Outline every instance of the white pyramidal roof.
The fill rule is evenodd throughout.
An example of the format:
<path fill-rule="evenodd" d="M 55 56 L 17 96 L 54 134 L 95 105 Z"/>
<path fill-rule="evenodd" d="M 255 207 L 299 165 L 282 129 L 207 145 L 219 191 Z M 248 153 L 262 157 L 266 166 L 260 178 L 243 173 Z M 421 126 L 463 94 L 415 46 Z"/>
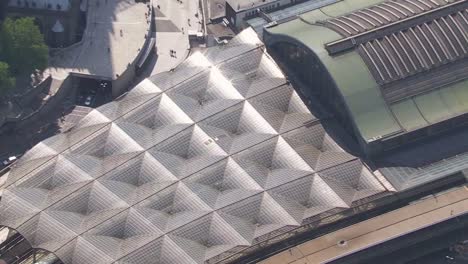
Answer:
<path fill-rule="evenodd" d="M 156 75 L 142 82 L 123 98 L 93 110 L 70 131 L 45 140 L 26 153 L 10 172 L 0 205 L 0 224 L 16 229 L 35 247 L 53 252 L 66 264 L 123 263 L 127 264 L 184 263 L 205 263 L 255 245 L 269 236 L 299 227 L 312 217 L 335 208 L 348 208 L 361 199 L 385 192 L 384 188 L 359 159 L 342 150 L 325 131 L 296 94 L 253 31 L 249 29 L 241 33 L 227 45 L 194 54 L 174 71 Z M 304 122 L 317 121 L 307 126 Z"/>

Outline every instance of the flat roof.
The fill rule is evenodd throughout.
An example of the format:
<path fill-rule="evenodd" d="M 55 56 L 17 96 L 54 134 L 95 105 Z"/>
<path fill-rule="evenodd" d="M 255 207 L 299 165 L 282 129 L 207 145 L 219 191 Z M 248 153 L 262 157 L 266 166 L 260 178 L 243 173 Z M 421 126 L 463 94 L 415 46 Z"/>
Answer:
<path fill-rule="evenodd" d="M 284 22 L 288 20 L 295 19 L 297 16 L 319 8 L 328 5 L 333 4 L 341 0 L 309 0 L 288 7 L 268 13 L 268 17 L 273 21 L 280 23 Z M 263 27 L 270 23 L 263 16 L 259 16 L 247 20 L 247 24 L 251 26 L 262 39 L 263 31 Z"/>
<path fill-rule="evenodd" d="M 226 0 L 226 4 L 227 2 L 236 12 L 254 8 L 269 4 L 272 3 L 280 1 L 278 0 Z"/>

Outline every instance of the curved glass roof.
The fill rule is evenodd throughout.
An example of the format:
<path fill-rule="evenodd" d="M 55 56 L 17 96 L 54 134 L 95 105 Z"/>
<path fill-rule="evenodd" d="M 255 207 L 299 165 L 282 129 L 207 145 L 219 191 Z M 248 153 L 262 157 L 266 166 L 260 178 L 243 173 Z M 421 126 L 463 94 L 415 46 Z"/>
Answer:
<path fill-rule="evenodd" d="M 294 91 L 252 30 L 246 30 L 227 45 L 196 53 L 174 71 L 160 74 L 144 80 L 123 98 L 93 110 L 68 132 L 45 140 L 26 153 L 9 173 L 0 206 L 0 224 L 16 229 L 35 247 L 54 252 L 65 264 L 110 263 L 203 263 L 225 254 L 232 254 L 265 240 L 269 235 L 282 233 L 304 224 L 312 217 L 335 208 L 350 208 L 360 200 L 386 191 L 375 175 L 366 168 L 359 159 L 347 153 L 330 137 Z"/>

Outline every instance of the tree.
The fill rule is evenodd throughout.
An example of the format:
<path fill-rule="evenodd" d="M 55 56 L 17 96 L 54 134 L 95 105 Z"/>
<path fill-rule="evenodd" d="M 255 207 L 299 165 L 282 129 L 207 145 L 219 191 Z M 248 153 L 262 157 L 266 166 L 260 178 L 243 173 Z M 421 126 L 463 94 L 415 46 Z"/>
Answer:
<path fill-rule="evenodd" d="M 15 78 L 11 76 L 9 69 L 9 65 L 7 63 L 3 62 L 0 61 L 0 96 L 4 95 L 5 94 L 11 89 L 15 86 Z"/>
<path fill-rule="evenodd" d="M 47 66 L 48 60 L 48 48 L 45 43 L 43 35 L 40 32 L 38 27 L 34 24 L 34 20 L 30 17 L 14 19 L 8 18 L 3 22 L 0 38 L 1 41 L 0 58 L 6 61 L 10 65 L 12 73 L 29 73 L 36 69 L 42 70 Z"/>

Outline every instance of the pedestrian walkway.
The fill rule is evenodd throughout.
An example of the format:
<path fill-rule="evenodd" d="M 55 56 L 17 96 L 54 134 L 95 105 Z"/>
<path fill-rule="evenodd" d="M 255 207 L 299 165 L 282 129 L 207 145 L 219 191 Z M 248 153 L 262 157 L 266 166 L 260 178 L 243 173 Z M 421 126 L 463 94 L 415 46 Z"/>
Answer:
<path fill-rule="evenodd" d="M 342 229 L 299 245 L 275 255 L 265 260 L 260 262 L 260 264 L 307 264 L 326 263 L 387 241 L 424 228 L 437 223 L 445 221 L 468 212 L 468 188 L 464 186 L 422 200 L 401 208 Z"/>
<path fill-rule="evenodd" d="M 55 77 L 64 79 L 71 72 L 95 75 L 104 78 L 115 79 L 124 73 L 130 64 L 134 62 L 139 54 L 141 49 L 144 45 L 147 35 L 150 34 L 150 5 L 143 3 L 137 3 L 133 0 L 88 0 L 87 10 L 87 25 L 82 42 L 78 43 L 67 48 L 60 52 L 50 60 L 50 66 L 47 71 Z"/>
<path fill-rule="evenodd" d="M 156 53 L 154 67 L 150 75 L 153 75 L 162 72 L 168 71 L 176 67 L 187 58 L 190 50 L 189 32 L 202 32 L 202 16 L 199 5 L 199 1 L 162 0 L 153 2 L 156 18 Z"/>

